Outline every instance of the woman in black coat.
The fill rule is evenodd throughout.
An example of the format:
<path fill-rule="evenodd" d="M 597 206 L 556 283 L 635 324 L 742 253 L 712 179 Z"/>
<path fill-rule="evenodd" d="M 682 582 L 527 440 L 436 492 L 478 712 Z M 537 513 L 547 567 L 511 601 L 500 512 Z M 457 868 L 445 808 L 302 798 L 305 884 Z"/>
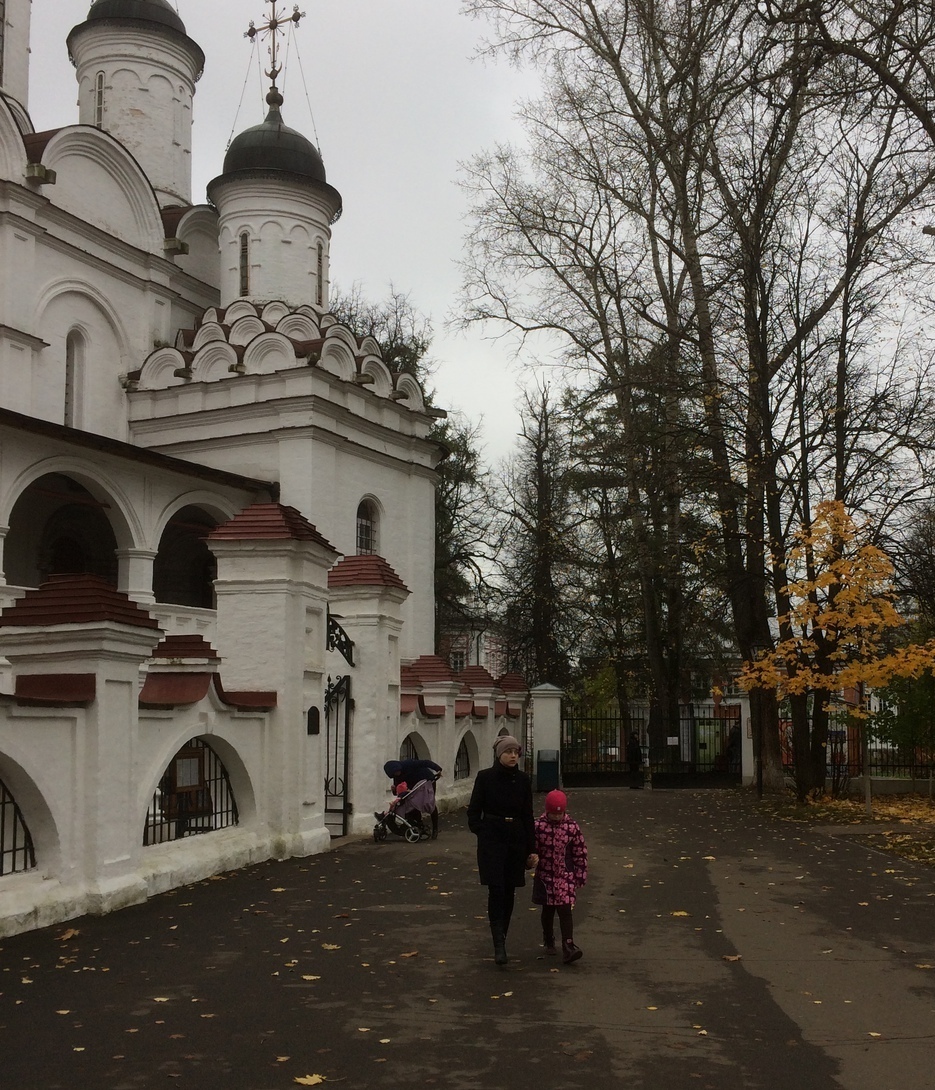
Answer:
<path fill-rule="evenodd" d="M 513 908 L 516 886 L 525 886 L 525 870 L 536 865 L 534 823 L 531 780 L 518 766 L 521 753 L 520 743 L 513 736 L 500 736 L 494 745 L 495 759 L 493 766 L 478 771 L 467 812 L 469 828 L 477 837 L 477 859 L 480 883 L 488 887 L 488 913 L 496 964 L 503 965 L 508 961 L 505 943 Z"/>

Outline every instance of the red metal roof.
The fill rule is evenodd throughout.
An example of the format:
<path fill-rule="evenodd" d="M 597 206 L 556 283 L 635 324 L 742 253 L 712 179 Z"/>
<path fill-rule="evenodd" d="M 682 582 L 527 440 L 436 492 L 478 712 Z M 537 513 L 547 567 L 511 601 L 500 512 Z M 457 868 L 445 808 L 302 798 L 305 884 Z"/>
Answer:
<path fill-rule="evenodd" d="M 139 696 L 140 707 L 151 708 L 169 708 L 181 705 L 197 703 L 206 696 L 213 674 L 209 673 L 183 673 L 157 672 L 148 674 Z"/>
<path fill-rule="evenodd" d="M 149 613 L 100 577 L 86 574 L 53 575 L 38 588 L 28 590 L 25 595 L 0 613 L 0 625 L 49 627 L 54 625 L 111 622 L 143 628 L 159 629 L 158 623 Z"/>
<path fill-rule="evenodd" d="M 96 679 L 94 673 L 63 673 L 61 674 L 18 674 L 15 679 L 14 697 L 18 704 L 30 706 L 86 706 L 94 701 L 96 693 Z"/>
<path fill-rule="evenodd" d="M 207 641 L 199 634 L 177 634 L 165 636 L 152 653 L 152 658 L 163 659 L 203 659 L 219 661 L 219 655 Z"/>
<path fill-rule="evenodd" d="M 498 688 L 498 684 L 483 666 L 474 665 L 464 668 L 457 676 L 457 680 L 467 684 L 473 689 L 494 689 Z"/>
<path fill-rule="evenodd" d="M 528 691 L 528 684 L 524 678 L 519 673 L 513 672 L 505 674 L 498 680 L 497 685 L 503 691 L 508 693 L 515 692 L 524 692 Z"/>
<path fill-rule="evenodd" d="M 215 691 L 220 701 L 225 704 L 243 710 L 254 710 L 269 711 L 276 707 L 278 702 L 278 695 L 276 691 L 225 691 L 219 675 L 213 674 L 213 682 Z"/>
<path fill-rule="evenodd" d="M 448 663 L 437 655 L 424 655 L 410 664 L 409 668 L 413 671 L 420 682 L 424 683 L 428 681 L 444 681 L 449 682 L 454 680 L 454 675 Z"/>
<path fill-rule="evenodd" d="M 400 577 L 385 559 L 376 554 L 348 555 L 336 564 L 328 574 L 328 588 L 355 585 L 397 587 L 408 592 L 408 589 Z"/>
<path fill-rule="evenodd" d="M 420 687 L 420 682 L 418 674 L 414 671 L 411 665 L 407 664 L 402 664 L 400 668 L 400 682 L 403 687 L 412 688 Z"/>
<path fill-rule="evenodd" d="M 296 508 L 276 503 L 256 503 L 246 508 L 227 522 L 215 528 L 208 536 L 208 540 L 311 540 L 337 554 L 338 552 Z"/>

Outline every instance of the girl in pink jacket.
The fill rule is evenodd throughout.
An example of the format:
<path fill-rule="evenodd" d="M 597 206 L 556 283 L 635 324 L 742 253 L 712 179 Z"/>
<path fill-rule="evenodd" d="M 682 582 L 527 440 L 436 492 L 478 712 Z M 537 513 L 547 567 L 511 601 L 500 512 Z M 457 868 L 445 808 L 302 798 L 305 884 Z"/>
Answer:
<path fill-rule="evenodd" d="M 582 957 L 582 950 L 573 942 L 573 925 L 572 912 L 577 888 L 585 884 L 587 877 L 587 849 L 581 829 L 576 822 L 567 815 L 567 799 L 563 791 L 553 790 L 545 798 L 545 813 L 535 821 L 536 852 L 539 858 L 533 885 L 533 903 L 542 906 L 543 940 L 547 954 L 555 954 L 554 917 L 558 914 L 562 945 L 563 963 L 574 963 Z"/>

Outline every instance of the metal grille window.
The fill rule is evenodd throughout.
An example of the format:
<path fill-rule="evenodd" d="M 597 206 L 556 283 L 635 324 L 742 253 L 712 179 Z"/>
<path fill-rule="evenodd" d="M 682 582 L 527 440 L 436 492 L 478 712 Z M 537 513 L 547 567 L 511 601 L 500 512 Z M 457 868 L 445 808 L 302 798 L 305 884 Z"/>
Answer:
<path fill-rule="evenodd" d="M 0 876 L 34 869 L 36 865 L 34 848 L 31 835 L 16 801 L 1 779 L 0 781 Z"/>
<path fill-rule="evenodd" d="M 249 293 L 249 236 L 247 232 L 243 232 L 240 236 L 239 277 L 239 296 L 246 297 Z"/>
<path fill-rule="evenodd" d="M 401 744 L 399 758 L 400 761 L 411 760 L 419 760 L 419 755 L 411 736 L 407 736 Z"/>
<path fill-rule="evenodd" d="M 456 781 L 466 779 L 471 775 L 470 760 L 466 739 L 462 739 L 457 752 L 454 767 L 454 778 Z"/>
<path fill-rule="evenodd" d="M 358 555 L 376 554 L 377 550 L 377 525 L 376 512 L 373 504 L 366 500 L 361 502 L 357 510 L 356 523 L 356 550 Z"/>
<path fill-rule="evenodd" d="M 193 738 L 176 753 L 161 779 L 147 812 L 143 835 L 143 846 L 161 843 L 237 825 L 239 820 L 237 806 L 226 769 L 217 754 L 201 739 Z"/>

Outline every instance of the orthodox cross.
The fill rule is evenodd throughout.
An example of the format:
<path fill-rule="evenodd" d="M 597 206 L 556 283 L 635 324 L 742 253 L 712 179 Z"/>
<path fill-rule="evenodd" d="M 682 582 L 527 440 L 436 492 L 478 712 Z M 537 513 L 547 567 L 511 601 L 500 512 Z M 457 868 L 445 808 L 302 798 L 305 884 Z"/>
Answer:
<path fill-rule="evenodd" d="M 305 12 L 300 12 L 298 5 L 294 5 L 291 15 L 285 15 L 285 7 L 280 11 L 278 7 L 278 0 L 268 0 L 272 11 L 266 21 L 258 26 L 251 19 L 248 30 L 244 36 L 254 40 L 258 34 L 270 39 L 269 53 L 271 60 L 271 69 L 265 73 L 271 80 L 274 89 L 281 68 L 278 59 L 279 34 L 285 34 L 285 28 L 291 23 L 297 25 L 301 18 L 305 17 Z"/>

